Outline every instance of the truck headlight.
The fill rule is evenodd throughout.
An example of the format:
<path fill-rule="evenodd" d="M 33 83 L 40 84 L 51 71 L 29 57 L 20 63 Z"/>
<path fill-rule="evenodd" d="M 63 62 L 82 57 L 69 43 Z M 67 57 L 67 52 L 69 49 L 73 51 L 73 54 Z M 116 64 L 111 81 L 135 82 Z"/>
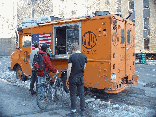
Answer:
<path fill-rule="evenodd" d="M 116 79 L 116 74 L 112 74 L 111 76 L 111 80 Z"/>

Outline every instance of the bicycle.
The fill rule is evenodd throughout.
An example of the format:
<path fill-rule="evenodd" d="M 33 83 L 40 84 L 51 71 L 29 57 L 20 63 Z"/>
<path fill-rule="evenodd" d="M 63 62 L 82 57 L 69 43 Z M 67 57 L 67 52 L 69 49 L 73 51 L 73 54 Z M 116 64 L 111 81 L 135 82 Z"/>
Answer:
<path fill-rule="evenodd" d="M 63 107 L 63 103 L 62 100 L 64 88 L 63 87 L 63 81 L 60 77 L 59 79 L 56 72 L 56 76 L 55 74 L 51 79 L 49 75 L 43 76 L 45 77 L 40 77 L 38 76 L 36 85 L 37 99 L 37 104 L 39 108 L 43 110 L 47 108 L 48 104 L 49 106 L 51 101 L 56 102 L 59 100 L 61 101 Z M 54 82 L 51 81 L 55 78 Z"/>

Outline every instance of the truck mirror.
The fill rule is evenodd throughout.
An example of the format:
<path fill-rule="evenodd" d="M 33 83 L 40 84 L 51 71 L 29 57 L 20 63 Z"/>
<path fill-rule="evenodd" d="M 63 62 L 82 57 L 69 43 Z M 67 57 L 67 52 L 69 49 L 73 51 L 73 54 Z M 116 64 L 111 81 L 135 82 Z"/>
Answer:
<path fill-rule="evenodd" d="M 16 43 L 18 43 L 18 35 L 16 30 L 15 29 L 16 37 Z"/>

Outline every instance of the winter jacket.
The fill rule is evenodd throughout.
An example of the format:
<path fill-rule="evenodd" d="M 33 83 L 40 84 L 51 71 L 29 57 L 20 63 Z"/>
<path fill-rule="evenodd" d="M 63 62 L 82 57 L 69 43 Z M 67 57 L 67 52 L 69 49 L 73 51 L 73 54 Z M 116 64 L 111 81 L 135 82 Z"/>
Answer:
<path fill-rule="evenodd" d="M 30 55 L 30 59 L 29 62 L 31 66 L 32 69 L 33 67 L 32 66 L 34 55 L 37 54 L 38 50 L 39 52 L 39 48 L 35 48 L 35 50 L 32 50 Z"/>
<path fill-rule="evenodd" d="M 37 52 L 41 54 L 46 54 L 44 55 L 43 56 L 43 63 L 44 63 L 46 67 L 45 72 L 49 71 L 54 73 L 58 72 L 57 71 L 52 64 L 52 62 L 50 60 L 50 55 L 48 53 L 44 52 L 41 50 L 39 51 Z M 40 71 L 37 73 L 37 75 L 42 77 L 44 72 L 44 70 Z"/>

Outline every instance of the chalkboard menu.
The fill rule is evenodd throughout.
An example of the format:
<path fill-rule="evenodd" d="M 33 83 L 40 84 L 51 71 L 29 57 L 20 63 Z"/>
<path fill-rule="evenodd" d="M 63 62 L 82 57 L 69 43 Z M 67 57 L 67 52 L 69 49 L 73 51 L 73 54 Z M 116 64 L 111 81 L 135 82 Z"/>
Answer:
<path fill-rule="evenodd" d="M 77 42 L 78 43 L 79 43 L 78 39 L 79 41 L 79 30 L 77 29 L 67 29 L 67 50 L 68 54 L 71 54 L 70 47 L 71 49 L 72 44 Z"/>
<path fill-rule="evenodd" d="M 78 29 L 67 29 L 67 38 L 70 39 L 74 39 L 78 40 L 79 37 L 79 33 Z"/>

